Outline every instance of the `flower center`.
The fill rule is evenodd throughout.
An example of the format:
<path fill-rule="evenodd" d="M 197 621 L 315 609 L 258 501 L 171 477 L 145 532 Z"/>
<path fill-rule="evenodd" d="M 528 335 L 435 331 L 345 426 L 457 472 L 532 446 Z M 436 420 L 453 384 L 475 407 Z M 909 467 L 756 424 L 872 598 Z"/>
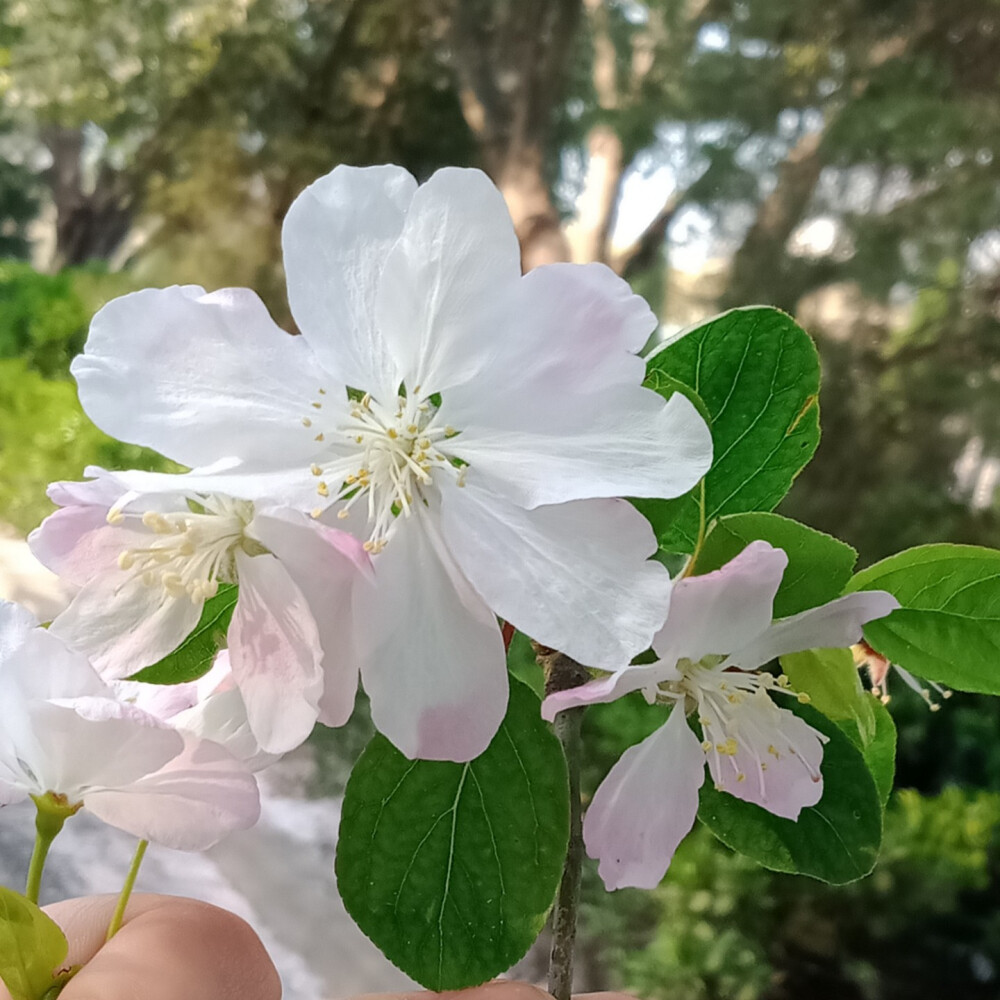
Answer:
<path fill-rule="evenodd" d="M 163 588 L 171 598 L 187 597 L 196 604 L 216 595 L 220 583 L 237 583 L 235 552 L 240 545 L 249 551 L 260 549 L 259 543 L 246 537 L 245 530 L 254 513 L 253 503 L 216 495 L 201 496 L 191 510 L 165 513 L 150 510 L 142 514 L 142 523 L 155 536 L 148 546 L 124 549 L 118 559 L 119 568 L 139 577 L 146 586 Z M 109 524 L 121 523 L 124 514 L 114 509 L 108 515 Z"/>
<path fill-rule="evenodd" d="M 454 476 L 459 486 L 463 486 L 465 463 L 442 450 L 442 443 L 459 432 L 438 422 L 438 405 L 415 394 L 411 396 L 398 396 L 395 408 L 385 407 L 368 394 L 350 403 L 347 419 L 335 429 L 351 442 L 353 454 L 347 460 L 347 470 L 339 490 L 334 494 L 319 465 L 312 465 L 312 472 L 318 478 L 317 491 L 320 496 L 343 504 L 336 515 L 341 519 L 349 517 L 352 510 L 363 501 L 371 528 L 365 549 L 376 554 L 384 548 L 392 524 L 399 515 L 411 516 L 414 503 L 427 501 L 427 492 L 441 473 Z M 323 508 L 317 508 L 313 513 L 317 517 Z"/>
<path fill-rule="evenodd" d="M 727 657 L 711 655 L 696 663 L 682 659 L 678 664 L 682 679 L 661 683 L 656 692 L 657 700 L 683 706 L 683 711 L 696 711 L 704 736 L 702 747 L 706 754 L 731 761 L 737 782 L 746 781 L 746 775 L 741 768 L 752 760 L 761 783 L 770 758 L 778 761 L 785 753 L 795 755 L 808 767 L 807 757 L 797 745 L 797 736 L 783 724 L 787 716 L 771 698 L 771 693 L 785 693 L 803 704 L 811 701 L 807 693 L 792 691 L 788 678 L 783 674 L 776 676 L 764 671 L 747 671 L 721 667 Z"/>

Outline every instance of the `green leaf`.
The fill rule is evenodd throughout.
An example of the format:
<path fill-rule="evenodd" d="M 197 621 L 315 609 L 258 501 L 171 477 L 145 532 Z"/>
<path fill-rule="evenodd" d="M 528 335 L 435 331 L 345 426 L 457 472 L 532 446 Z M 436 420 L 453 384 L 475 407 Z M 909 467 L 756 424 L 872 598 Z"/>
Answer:
<path fill-rule="evenodd" d="M 709 414 L 714 446 L 714 463 L 705 479 L 705 523 L 728 514 L 772 510 L 787 493 L 795 477 L 812 456 L 819 441 L 819 360 L 811 339 L 788 315 L 769 307 L 754 307 L 727 312 L 668 344 L 648 359 L 646 384 L 655 388 L 663 378 L 684 384 L 699 396 Z M 638 507 L 650 519 L 663 551 L 693 552 L 701 523 L 698 489 L 675 500 L 646 501 Z"/>
<path fill-rule="evenodd" d="M 61 929 L 38 907 L 23 896 L 0 885 L 0 978 L 6 986 L 13 1000 L 39 1000 L 55 985 L 57 972 L 66 960 L 68 952 L 68 943 Z"/>
<path fill-rule="evenodd" d="M 545 680 L 542 669 L 538 662 L 529 638 L 521 632 L 515 632 L 507 654 L 507 663 L 509 672 L 520 681 L 525 684 L 541 699 L 544 695 Z"/>
<path fill-rule="evenodd" d="M 849 581 L 857 558 L 857 552 L 844 542 L 790 519 L 771 513 L 743 513 L 720 518 L 709 533 L 697 561 L 696 573 L 700 575 L 719 568 L 742 551 L 752 541 L 763 540 L 786 552 L 789 562 L 774 602 L 774 617 L 782 618 L 819 606 L 838 597 Z"/>
<path fill-rule="evenodd" d="M 783 672 L 787 675 L 794 690 L 807 693 L 814 707 L 836 723 L 848 720 L 854 723 L 858 734 L 859 748 L 863 748 L 875 736 L 876 722 L 874 707 L 876 699 L 864 689 L 851 652 L 845 649 L 817 649 L 781 656 L 780 661 Z"/>
<path fill-rule="evenodd" d="M 829 737 L 821 768 L 824 780 L 824 794 L 818 805 L 802 810 L 797 821 L 777 817 L 758 806 L 716 790 L 709 780 L 702 788 L 699 818 L 725 845 L 772 870 L 807 875 L 828 883 L 842 884 L 859 879 L 871 871 L 877 858 L 882 836 L 882 807 L 876 783 L 862 754 L 836 724 L 808 706 L 795 705 L 794 710 L 812 726 Z"/>
<path fill-rule="evenodd" d="M 877 589 L 888 591 L 898 599 L 902 607 L 885 618 L 868 623 L 864 629 L 865 639 L 878 653 L 916 675 L 960 690 L 1000 695 L 1000 551 L 966 545 L 936 544 L 913 548 L 886 559 L 857 574 L 847 588 L 852 591 Z"/>
<path fill-rule="evenodd" d="M 205 602 L 199 622 L 195 628 L 174 651 L 156 663 L 137 672 L 129 679 L 147 683 L 166 685 L 184 683 L 196 680 L 205 675 L 211 668 L 215 657 L 219 650 L 225 646 L 228 628 L 238 599 L 238 586 L 221 584 L 216 595 Z"/>
<path fill-rule="evenodd" d="M 869 693 L 867 697 L 871 700 L 875 726 L 873 734 L 867 741 L 863 741 L 857 728 L 850 720 L 843 720 L 837 723 L 862 752 L 876 785 L 883 808 L 887 803 L 894 783 L 897 737 L 896 728 L 891 715 L 885 705 Z"/>
<path fill-rule="evenodd" d="M 345 792 L 336 861 L 338 883 L 346 908 L 360 927 L 400 969 L 432 991 L 476 986 L 504 971 L 521 958 L 539 934 L 557 890 L 568 843 L 569 805 L 566 764 L 560 745 L 541 718 L 539 699 L 524 685 L 512 679 L 510 702 L 505 722 L 484 754 L 468 764 L 407 760 L 380 734 L 372 740 L 353 770 Z"/>

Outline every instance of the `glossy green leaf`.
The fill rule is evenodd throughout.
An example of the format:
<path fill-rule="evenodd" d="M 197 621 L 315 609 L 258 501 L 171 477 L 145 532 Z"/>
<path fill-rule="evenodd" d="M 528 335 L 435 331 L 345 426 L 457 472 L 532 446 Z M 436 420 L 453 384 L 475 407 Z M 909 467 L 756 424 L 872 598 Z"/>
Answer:
<path fill-rule="evenodd" d="M 772 870 L 807 875 L 828 883 L 842 884 L 859 879 L 871 871 L 878 856 L 882 832 L 882 806 L 876 782 L 862 754 L 836 724 L 808 706 L 795 705 L 795 711 L 811 725 L 828 736 L 821 768 L 824 780 L 823 798 L 816 806 L 802 810 L 797 821 L 777 817 L 762 808 L 719 791 L 708 780 L 702 789 L 699 818 L 724 844 Z"/>
<path fill-rule="evenodd" d="M 205 602 L 200 619 L 196 627 L 176 649 L 158 662 L 139 671 L 129 679 L 141 682 L 166 685 L 184 683 L 199 679 L 209 671 L 219 650 L 225 647 L 228 628 L 238 599 L 238 586 L 224 584 L 220 586 L 217 594 Z"/>
<path fill-rule="evenodd" d="M 485 753 L 469 764 L 408 760 L 380 735 L 373 739 L 353 770 L 344 799 L 336 863 L 338 883 L 347 910 L 362 929 L 400 969 L 431 990 L 457 989 L 481 983 L 503 972 L 521 958 L 540 932 L 557 891 L 568 841 L 569 807 L 567 770 L 560 745 L 540 716 L 540 699 L 524 685 L 512 679 L 510 704 L 504 723 Z"/>
<path fill-rule="evenodd" d="M 836 723 L 849 720 L 855 724 L 861 745 L 866 745 L 875 735 L 876 723 L 874 706 L 876 700 L 863 686 L 851 652 L 845 649 L 816 649 L 782 656 L 780 661 L 783 672 L 787 675 L 794 690 L 807 693 L 814 707 Z"/>
<path fill-rule="evenodd" d="M 878 699 L 868 693 L 867 697 L 871 699 L 874 722 L 874 731 L 867 740 L 863 739 L 856 725 L 850 720 L 842 720 L 837 723 L 862 753 L 874 780 L 883 806 L 887 803 L 892 790 L 895 774 L 897 735 L 895 724 L 889 711 Z"/>
<path fill-rule="evenodd" d="M 1000 551 L 965 545 L 935 544 L 910 549 L 882 561 L 854 576 L 848 590 L 887 590 L 902 604 L 900 609 L 865 626 L 865 638 L 876 651 L 917 676 L 961 690 L 1000 695 Z"/>
<path fill-rule="evenodd" d="M 654 388 L 665 379 L 668 388 L 678 381 L 697 393 L 710 417 L 714 447 L 714 464 L 705 478 L 704 514 L 706 524 L 727 514 L 772 510 L 788 491 L 796 475 L 812 457 L 819 440 L 819 360 L 811 339 L 788 315 L 767 306 L 732 310 L 698 327 L 651 355 L 647 367 L 647 384 Z M 649 501 L 638 505 L 654 526 L 662 550 L 692 552 L 702 523 L 698 488 L 676 500 Z"/>
<path fill-rule="evenodd" d="M 68 943 L 61 929 L 38 907 L 22 895 L 4 887 L 0 887 L 0 978 L 6 986 L 13 1000 L 40 1000 L 56 983 L 56 974 L 67 960 Z"/>
<path fill-rule="evenodd" d="M 737 555 L 752 541 L 763 540 L 786 552 L 789 562 L 774 602 L 774 617 L 782 618 L 819 606 L 840 596 L 850 579 L 857 557 L 856 551 L 844 542 L 793 520 L 771 513 L 756 512 L 731 515 L 719 519 L 710 531 L 697 561 L 696 571 L 699 575 L 719 568 Z"/>

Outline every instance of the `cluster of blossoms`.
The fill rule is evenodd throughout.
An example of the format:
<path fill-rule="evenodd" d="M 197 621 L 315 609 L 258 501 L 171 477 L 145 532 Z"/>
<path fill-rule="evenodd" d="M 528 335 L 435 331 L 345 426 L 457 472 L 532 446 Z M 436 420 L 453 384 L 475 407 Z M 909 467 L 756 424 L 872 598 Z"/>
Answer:
<path fill-rule="evenodd" d="M 787 561 L 783 552 L 758 542 L 718 572 L 675 582 L 653 556 L 657 546 L 649 523 L 624 498 L 673 498 L 692 489 L 712 465 L 711 433 L 692 403 L 679 392 L 667 399 L 644 387 L 641 351 L 657 324 L 646 303 L 603 265 L 550 265 L 522 275 L 518 243 L 502 197 L 479 171 L 443 169 L 420 187 L 406 171 L 388 167 L 338 168 L 300 194 L 284 222 L 283 241 L 290 307 L 302 336 L 287 336 L 250 291 L 176 287 L 128 294 L 100 310 L 73 370 L 84 407 L 99 428 L 125 441 L 150 447 L 190 470 L 179 475 L 87 469 L 87 482 L 54 484 L 49 493 L 58 508 L 29 539 L 36 556 L 78 589 L 70 606 L 43 631 L 9 605 L 0 624 L 0 803 L 22 794 L 61 796 L 146 839 L 195 849 L 254 819 L 258 803 L 251 771 L 302 743 L 317 721 L 336 727 L 350 718 L 360 677 L 377 727 L 408 757 L 466 762 L 486 750 L 506 711 L 508 680 L 500 619 L 608 677 L 547 699 L 544 714 L 638 690 L 673 709 L 661 730 L 622 757 L 593 801 L 584 833 L 608 886 L 656 884 L 693 819 L 706 760 L 718 787 L 790 818 L 821 796 L 822 736 L 771 699 L 788 686 L 759 668 L 781 652 L 857 642 L 863 622 L 893 610 L 888 595 L 859 594 L 772 625 L 772 603 Z M 184 643 L 224 584 L 239 586 L 224 653 L 210 675 L 194 684 L 158 689 L 128 680 Z M 652 645 L 660 659 L 646 667 L 629 664 Z"/>

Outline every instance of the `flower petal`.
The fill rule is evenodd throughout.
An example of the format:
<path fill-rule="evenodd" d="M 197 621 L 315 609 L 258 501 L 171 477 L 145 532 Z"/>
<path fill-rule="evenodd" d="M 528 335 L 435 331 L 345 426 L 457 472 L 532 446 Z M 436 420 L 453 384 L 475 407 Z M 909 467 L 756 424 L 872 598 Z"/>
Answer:
<path fill-rule="evenodd" d="M 632 293 L 630 286 L 602 263 L 584 265 L 559 263 L 536 267 L 523 276 L 511 293 L 496 336 L 498 350 L 503 352 L 497 363 L 477 373 L 472 380 L 449 390 L 448 403 L 458 413 L 475 414 L 478 423 L 508 425 L 526 415 L 544 421 L 561 407 L 561 395 L 602 392 L 616 385 L 640 386 L 645 375 L 645 362 L 638 354 L 658 323 L 645 300 Z M 518 404 L 522 399 L 530 404 L 526 413 Z"/>
<path fill-rule="evenodd" d="M 866 591 L 847 595 L 822 606 L 776 622 L 753 642 L 734 652 L 728 662 L 744 669 L 754 669 L 781 655 L 816 648 L 846 648 L 862 639 L 862 626 L 869 621 L 886 616 L 899 607 L 898 601 L 890 594 L 879 591 Z"/>
<path fill-rule="evenodd" d="M 203 603 L 194 603 L 187 597 L 177 598 L 169 597 L 160 585 L 146 586 L 137 578 L 119 570 L 97 577 L 83 587 L 70 604 L 51 624 L 50 631 L 72 647 L 86 654 L 99 672 L 107 679 L 126 678 L 144 667 L 155 663 L 174 650 L 198 624 Z"/>
<path fill-rule="evenodd" d="M 546 646 L 557 649 L 586 665 L 608 669 L 620 668 L 646 649 L 667 615 L 672 581 L 662 565 L 647 560 L 656 550 L 656 540 L 647 520 L 623 500 L 581 500 L 527 511 L 481 489 L 471 477 L 465 489 L 454 486 L 442 491 L 442 534 L 465 575 L 494 612 Z"/>
<path fill-rule="evenodd" d="M 124 787 L 97 790 L 87 795 L 86 807 L 100 819 L 137 837 L 179 850 L 199 851 L 208 849 L 230 832 L 251 827 L 259 819 L 260 805 L 257 784 L 252 775 L 224 749 L 210 742 L 188 738 L 183 751 L 157 772 Z"/>
<path fill-rule="evenodd" d="M 399 239 L 386 259 L 376 302 L 376 321 L 408 389 L 425 397 L 465 381 L 496 359 L 501 351 L 497 341 L 497 317 L 506 307 L 505 298 L 513 291 L 521 276 L 520 249 L 504 199 L 486 175 L 476 169 L 442 168 L 415 192 Z"/>
<path fill-rule="evenodd" d="M 0 598 L 0 677 L 4 669 L 4 663 L 8 656 L 21 647 L 33 630 L 40 626 L 34 615 L 20 605 Z"/>
<path fill-rule="evenodd" d="M 384 551 L 375 560 L 377 586 L 359 589 L 356 600 L 357 625 L 363 645 L 362 676 L 376 727 L 410 758 L 467 761 L 485 751 L 504 717 L 509 692 L 503 640 L 495 618 L 457 568 L 439 540 L 429 535 L 434 529 L 430 513 L 417 511 L 407 520 L 399 519 Z"/>
<path fill-rule="evenodd" d="M 282 239 L 290 307 L 303 336 L 327 370 L 345 384 L 369 392 L 385 403 L 394 403 L 401 377 L 375 322 L 375 301 L 384 262 L 402 230 L 406 213 L 417 186 L 415 179 L 403 168 L 390 165 L 360 168 L 341 165 L 306 188 L 294 201 L 284 220 Z"/>
<path fill-rule="evenodd" d="M 628 666 L 608 676 L 590 681 L 580 686 L 546 695 L 542 705 L 542 717 L 551 722 L 559 712 L 570 708 L 587 705 L 609 703 L 632 692 L 654 688 L 663 681 L 679 680 L 682 676 L 675 664 L 665 661 L 658 661 L 653 663 Z"/>
<path fill-rule="evenodd" d="M 678 845 L 694 825 L 698 807 L 698 792 L 704 780 L 704 754 L 681 709 L 675 707 L 664 725 L 641 743 L 628 749 L 614 766 L 595 794 L 584 820 L 583 834 L 588 856 L 599 861 L 599 873 L 608 890 L 630 887 L 653 889 L 663 879 Z"/>
<path fill-rule="evenodd" d="M 323 681 L 320 663 L 322 656 L 315 622 L 306 600 L 278 559 L 269 553 L 252 557 L 238 551 L 236 558 L 240 584 L 239 597 L 228 632 L 230 660 L 234 679 L 244 699 L 251 728 L 263 749 L 273 753 L 283 753 L 300 745 L 310 734 L 316 722 Z"/>
<path fill-rule="evenodd" d="M 319 705 L 319 722 L 329 726 L 342 726 L 352 714 L 358 687 L 358 655 L 355 643 L 352 601 L 355 585 L 370 586 L 373 579 L 371 561 L 361 542 L 346 533 L 324 525 L 307 515 L 285 508 L 267 508 L 258 511 L 249 529 L 281 562 L 309 605 L 316 623 L 323 659 L 324 689 Z"/>
<path fill-rule="evenodd" d="M 675 660 L 686 657 L 695 662 L 710 654 L 724 655 L 746 646 L 769 628 L 773 614 L 773 602 L 788 563 L 787 553 L 762 541 L 754 541 L 733 559 L 718 570 L 699 576 L 687 577 L 677 582 L 674 588 L 669 617 L 664 627 L 653 640 L 653 647 L 662 658 Z"/>
<path fill-rule="evenodd" d="M 701 707 L 705 737 L 713 746 L 707 751 L 709 768 L 717 787 L 745 801 L 754 803 L 776 815 L 795 820 L 802 809 L 817 804 L 822 797 L 823 785 L 820 768 L 825 737 L 787 709 L 778 707 L 762 689 L 730 709 L 734 721 L 727 729 L 717 722 L 709 704 Z M 730 737 L 736 742 L 735 754 L 720 753 L 718 748 Z"/>
<path fill-rule="evenodd" d="M 315 359 L 304 340 L 287 335 L 274 324 L 262 302 L 249 290 L 232 289 L 206 294 L 198 287 L 175 287 L 164 289 L 147 289 L 113 300 L 95 315 L 84 351 L 72 364 L 84 409 L 101 429 L 123 440 L 152 447 L 178 462 L 194 467 L 230 457 L 272 465 L 276 454 L 286 463 L 306 463 L 319 447 L 302 422 L 324 381 Z"/>
<path fill-rule="evenodd" d="M 603 393 L 561 394 L 557 409 L 521 396 L 507 398 L 510 415 L 506 427 L 498 423 L 476 425 L 474 412 L 452 413 L 446 394 L 441 408 L 451 424 L 461 431 L 449 444 L 451 452 L 469 463 L 484 486 L 527 508 L 579 499 L 622 496 L 669 498 L 684 494 L 700 480 L 712 463 L 712 442 L 708 427 L 691 402 L 677 392 L 666 402 L 656 392 L 636 386 L 616 386 Z"/>

